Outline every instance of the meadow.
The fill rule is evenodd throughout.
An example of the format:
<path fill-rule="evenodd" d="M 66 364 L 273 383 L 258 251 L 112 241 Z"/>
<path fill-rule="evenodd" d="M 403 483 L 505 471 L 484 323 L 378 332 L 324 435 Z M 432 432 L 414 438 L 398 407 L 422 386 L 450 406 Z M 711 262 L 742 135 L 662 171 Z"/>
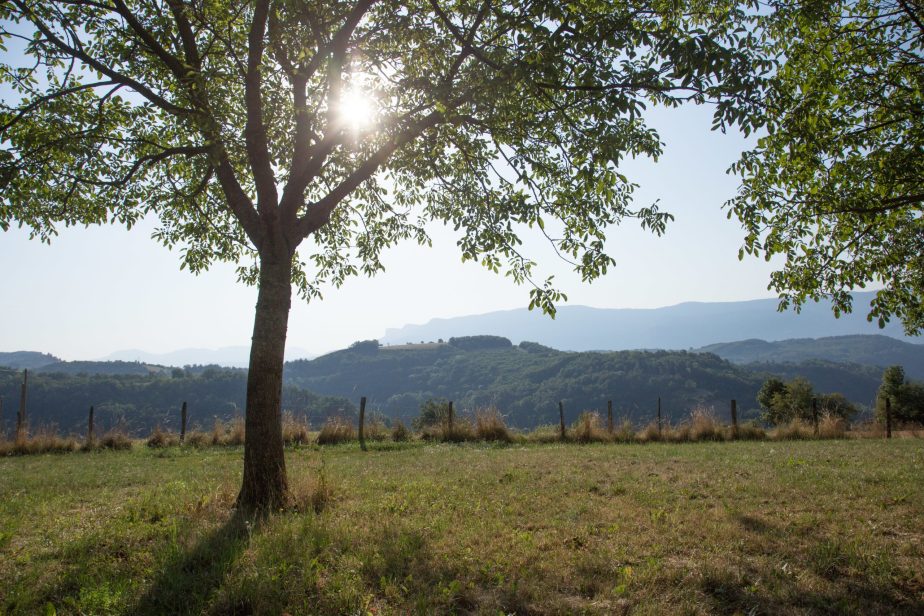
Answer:
<path fill-rule="evenodd" d="M 709 614 L 924 614 L 924 439 L 904 438 L 617 444 L 370 442 L 366 453 L 355 443 L 333 446 L 301 445 L 286 450 L 294 506 L 260 521 L 243 519 L 232 510 L 242 466 L 241 447 L 167 447 L 0 457 L 0 613 L 7 614 Z"/>

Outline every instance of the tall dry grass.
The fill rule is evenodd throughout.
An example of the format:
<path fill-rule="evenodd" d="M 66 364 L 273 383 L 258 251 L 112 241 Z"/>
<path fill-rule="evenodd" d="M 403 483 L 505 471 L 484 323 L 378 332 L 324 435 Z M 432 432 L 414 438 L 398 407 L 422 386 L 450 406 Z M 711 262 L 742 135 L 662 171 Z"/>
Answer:
<path fill-rule="evenodd" d="M 592 411 L 583 411 L 570 430 L 570 439 L 576 442 L 584 444 L 598 442 L 605 442 L 610 440 L 610 436 L 603 426 L 599 413 Z"/>
<path fill-rule="evenodd" d="M 323 425 L 317 437 L 317 443 L 320 445 L 334 445 L 357 440 L 356 429 L 351 421 L 341 417 L 330 417 Z"/>
<path fill-rule="evenodd" d="M 309 443 L 310 439 L 309 424 L 306 416 L 296 417 L 291 411 L 285 411 L 282 417 L 282 432 L 284 445 L 300 445 Z"/>
<path fill-rule="evenodd" d="M 513 436 L 506 424 L 500 411 L 496 407 L 492 406 L 476 410 L 475 417 L 474 436 L 479 440 L 485 441 L 509 443 L 513 441 Z"/>

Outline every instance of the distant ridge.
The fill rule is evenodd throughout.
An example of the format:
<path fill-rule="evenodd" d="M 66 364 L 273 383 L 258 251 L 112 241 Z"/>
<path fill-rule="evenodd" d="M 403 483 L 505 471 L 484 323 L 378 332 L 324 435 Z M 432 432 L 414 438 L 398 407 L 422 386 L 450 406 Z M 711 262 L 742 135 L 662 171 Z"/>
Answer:
<path fill-rule="evenodd" d="M 18 369 L 35 369 L 40 367 L 58 363 L 63 360 L 50 354 L 30 351 L 16 351 L 14 352 L 0 352 L 0 366 Z"/>
<path fill-rule="evenodd" d="M 250 346 L 230 346 L 216 349 L 196 348 L 187 348 L 164 353 L 153 353 L 137 349 L 121 350 L 104 357 L 101 361 L 122 361 L 167 366 L 181 367 L 189 365 L 217 365 L 227 367 L 246 368 L 249 363 Z M 314 357 L 312 354 L 301 348 L 286 348 L 286 360 L 291 360 Z"/>
<path fill-rule="evenodd" d="M 912 344 L 886 336 L 878 335 L 851 335 L 820 338 L 805 338 L 771 342 L 756 339 L 714 344 L 699 348 L 696 352 L 709 352 L 737 364 L 774 363 L 799 363 L 814 360 L 885 367 L 892 365 L 902 365 L 908 378 L 924 379 L 924 345 Z"/>
<path fill-rule="evenodd" d="M 880 329 L 865 318 L 873 292 L 854 293 L 854 312 L 837 319 L 832 314 L 829 302 L 812 303 L 804 307 L 801 313 L 777 311 L 778 299 L 763 299 L 737 302 L 689 303 L 654 309 L 604 309 L 581 306 L 562 306 L 554 320 L 538 312 L 519 309 L 445 319 L 434 319 L 423 325 L 410 325 L 388 330 L 380 340 L 384 344 L 401 344 L 483 334 L 505 336 L 515 343 L 527 340 L 564 350 L 690 349 L 723 342 L 757 339 L 772 341 L 796 338 L 813 338 L 865 334 L 876 334 L 916 343 L 924 340 L 905 336 L 900 324 L 892 322 Z"/>

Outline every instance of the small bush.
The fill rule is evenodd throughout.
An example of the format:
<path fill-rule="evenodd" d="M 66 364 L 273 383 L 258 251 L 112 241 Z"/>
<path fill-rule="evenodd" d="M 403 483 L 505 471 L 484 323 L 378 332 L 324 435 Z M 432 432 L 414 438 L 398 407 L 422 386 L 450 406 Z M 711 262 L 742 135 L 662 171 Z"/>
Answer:
<path fill-rule="evenodd" d="M 303 417 L 297 418 L 290 412 L 286 411 L 283 415 L 282 420 L 282 431 L 284 444 L 289 445 L 294 445 L 306 444 L 310 441 L 309 426 L 307 418 Z"/>
<path fill-rule="evenodd" d="M 356 431 L 354 426 L 351 422 L 339 417 L 334 417 L 328 419 L 322 427 L 317 438 L 318 445 L 334 445 L 356 440 Z"/>
<path fill-rule="evenodd" d="M 620 442 L 628 443 L 637 440 L 637 436 L 632 423 L 628 418 L 623 418 L 617 427 L 616 426 L 610 439 Z"/>
<path fill-rule="evenodd" d="M 227 446 L 239 446 L 244 444 L 245 438 L 245 422 L 243 417 L 238 416 L 231 421 L 224 436 L 223 444 Z"/>
<path fill-rule="evenodd" d="M 146 446 L 153 448 L 159 448 L 175 446 L 179 444 L 179 437 L 175 434 L 164 430 L 158 425 L 151 433 L 146 442 Z M 113 447 L 117 449 L 120 447 Z"/>
<path fill-rule="evenodd" d="M 212 440 L 211 435 L 199 430 L 195 430 L 185 435 L 185 439 L 184 444 L 192 447 L 201 448 L 210 445 Z"/>
<path fill-rule="evenodd" d="M 689 436 L 691 441 L 714 441 L 723 440 L 723 429 L 716 419 L 712 411 L 704 408 L 698 408 L 691 411 Z"/>
<path fill-rule="evenodd" d="M 103 435 L 99 442 L 99 447 L 106 449 L 117 450 L 127 450 L 132 448 L 133 442 L 123 430 L 119 429 L 112 429 Z"/>
<path fill-rule="evenodd" d="M 578 443 L 606 442 L 610 437 L 601 425 L 601 418 L 597 412 L 585 411 L 579 417 L 571 429 L 571 438 Z"/>
<path fill-rule="evenodd" d="M 393 442 L 404 442 L 410 440 L 411 434 L 403 422 L 397 419 L 392 426 L 391 437 Z"/>
<path fill-rule="evenodd" d="M 657 442 L 662 440 L 662 432 L 659 430 L 657 422 L 649 422 L 635 437 L 641 442 Z"/>
<path fill-rule="evenodd" d="M 847 425 L 845 420 L 841 417 L 826 413 L 819 419 L 818 436 L 824 439 L 835 439 L 844 438 L 846 434 Z"/>
<path fill-rule="evenodd" d="M 475 435 L 479 440 L 501 442 L 509 443 L 513 440 L 512 436 L 503 419 L 502 415 L 495 406 L 477 410 L 475 416 Z"/>
<path fill-rule="evenodd" d="M 389 431 L 383 420 L 379 417 L 375 417 L 366 421 L 364 427 L 364 439 L 371 441 L 385 441 L 389 436 Z"/>

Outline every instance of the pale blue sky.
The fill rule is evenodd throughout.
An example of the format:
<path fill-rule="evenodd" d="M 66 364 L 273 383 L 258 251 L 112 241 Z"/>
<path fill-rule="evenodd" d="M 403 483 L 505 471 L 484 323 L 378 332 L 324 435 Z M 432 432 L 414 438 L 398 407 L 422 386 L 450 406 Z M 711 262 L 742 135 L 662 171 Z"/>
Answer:
<path fill-rule="evenodd" d="M 249 344 L 256 290 L 236 283 L 233 267 L 224 265 L 197 277 L 179 269 L 178 257 L 149 238 L 156 221 L 148 221 L 129 231 L 119 227 L 64 229 L 50 247 L 28 239 L 25 229 L 0 233 L 0 260 L 4 272 L 0 304 L 0 351 L 33 350 L 53 353 L 66 359 L 93 359 L 127 347 L 159 352 L 188 347 L 212 348 Z M 610 230 L 608 245 L 618 264 L 605 278 L 587 286 L 553 255 L 540 237 L 525 237 L 525 250 L 541 263 L 540 277 L 553 273 L 572 303 L 600 307 L 656 307 L 687 301 L 729 301 L 773 296 L 766 288 L 772 266 L 760 260 L 737 261 L 742 234 L 737 222 L 727 220 L 721 204 L 736 192 L 737 180 L 724 171 L 748 143 L 739 135 L 710 132 L 711 109 L 654 110 L 650 119 L 667 146 L 660 162 L 628 161 L 622 171 L 641 186 L 636 195 L 638 205 L 660 199 L 662 208 L 676 215 L 665 236 L 658 238 L 630 222 Z M 381 337 L 386 328 L 446 317 L 520 307 L 528 304 L 528 289 L 470 263 L 462 265 L 452 230 L 433 228 L 433 248 L 405 244 L 385 254 L 386 272 L 373 279 L 354 278 L 340 289 L 328 289 L 322 302 L 295 301 L 290 319 L 289 345 L 317 353 L 343 347 L 356 340 Z"/>

